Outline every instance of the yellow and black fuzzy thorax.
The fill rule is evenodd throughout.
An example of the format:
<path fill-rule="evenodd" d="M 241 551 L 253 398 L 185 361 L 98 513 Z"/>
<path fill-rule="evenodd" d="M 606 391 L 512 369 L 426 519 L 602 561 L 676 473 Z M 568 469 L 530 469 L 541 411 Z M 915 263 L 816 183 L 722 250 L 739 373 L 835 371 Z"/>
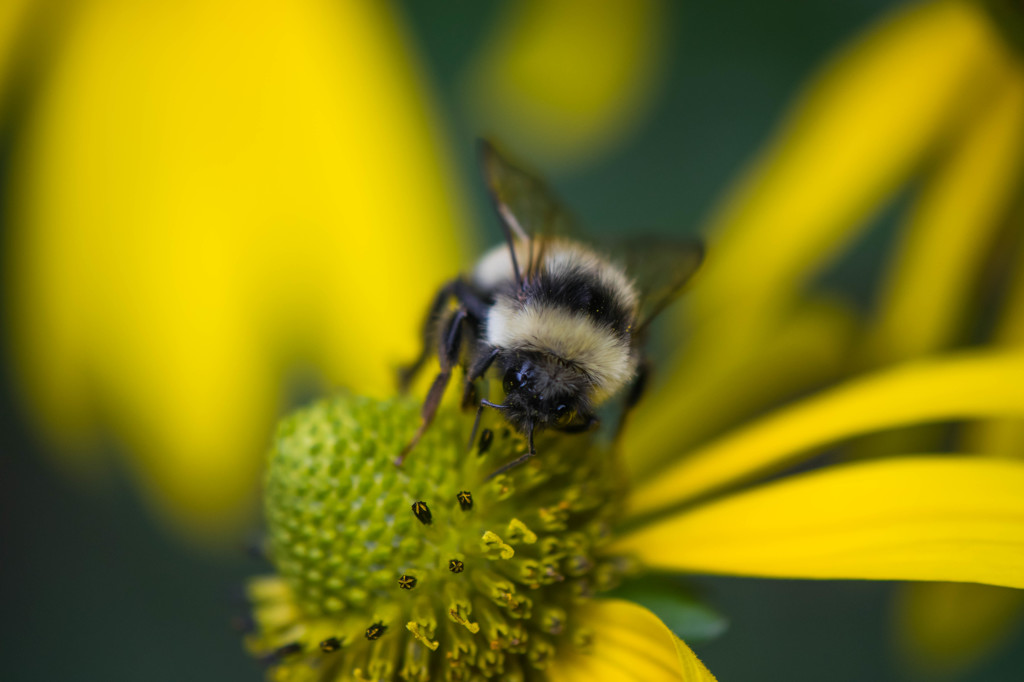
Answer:
<path fill-rule="evenodd" d="M 585 247 L 570 241 L 556 240 L 544 244 L 537 264 L 520 285 L 510 279 L 497 289 L 485 324 L 485 340 L 492 347 L 510 354 L 530 355 L 551 374 L 549 383 L 585 390 L 595 405 L 619 390 L 634 376 L 637 362 L 631 332 L 636 320 L 638 296 L 631 281 L 619 267 Z"/>

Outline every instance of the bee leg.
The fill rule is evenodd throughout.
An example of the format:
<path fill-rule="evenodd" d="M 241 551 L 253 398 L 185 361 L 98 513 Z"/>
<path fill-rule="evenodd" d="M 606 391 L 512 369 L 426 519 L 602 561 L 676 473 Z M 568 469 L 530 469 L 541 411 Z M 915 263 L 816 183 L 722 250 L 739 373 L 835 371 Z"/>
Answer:
<path fill-rule="evenodd" d="M 629 413 L 636 406 L 643 394 L 647 384 L 652 369 L 648 359 L 642 358 L 638 366 L 637 374 L 630 388 L 625 401 L 623 407 L 613 438 L 618 439 L 624 431 Z"/>
<path fill-rule="evenodd" d="M 448 282 L 439 290 L 430 306 L 422 327 L 421 334 L 423 342 L 420 354 L 412 364 L 398 368 L 398 381 L 399 391 L 403 394 L 407 392 L 412 381 L 426 362 L 432 350 L 437 322 L 441 314 L 456 291 L 458 280 L 453 280 Z"/>
<path fill-rule="evenodd" d="M 476 438 L 484 405 L 482 402 L 477 409 L 473 425 L 467 447 L 467 452 L 471 451 L 474 445 Z"/>
<path fill-rule="evenodd" d="M 487 476 L 484 480 L 489 480 L 514 468 L 524 463 L 536 455 L 536 451 L 534 445 L 533 429 L 531 428 L 528 436 L 529 448 L 528 452 L 500 467 Z"/>
<path fill-rule="evenodd" d="M 476 385 L 475 383 L 467 379 L 464 385 L 461 403 L 461 409 L 467 410 L 479 402 L 479 396 Z"/>
<path fill-rule="evenodd" d="M 500 467 L 491 473 L 484 479 L 485 481 L 490 480 L 501 474 L 505 473 L 510 470 L 524 463 L 535 456 L 536 452 L 528 452 L 512 461 Z"/>
<path fill-rule="evenodd" d="M 451 283 L 452 293 L 461 307 L 465 309 L 470 317 L 478 321 L 482 321 L 488 317 L 490 305 L 482 298 L 462 279 L 456 279 Z"/>
<path fill-rule="evenodd" d="M 475 390 L 475 381 L 484 375 L 500 352 L 497 348 L 491 348 L 485 354 L 478 357 L 470 367 L 466 374 L 462 402 L 463 409 L 468 409 L 470 405 L 478 402 L 478 397 Z M 483 408 L 487 401 L 479 401 L 467 450 L 472 450 L 479 424 Z"/>
<path fill-rule="evenodd" d="M 498 348 L 488 348 L 486 353 L 477 357 L 470 366 L 466 373 L 463 393 L 462 408 L 465 409 L 478 402 L 474 386 L 476 381 L 484 375 L 493 363 L 499 353 Z M 482 348 L 486 348 L 486 345 L 481 345 Z"/>
<path fill-rule="evenodd" d="M 462 326 L 468 316 L 465 308 L 459 308 L 451 316 L 446 323 L 442 341 L 443 345 L 439 350 L 441 369 L 430 388 L 421 411 L 421 424 L 411 440 L 403 449 L 394 462 L 400 467 L 406 457 L 417 444 L 432 422 L 440 405 L 441 400 L 450 380 L 454 366 L 458 360 L 462 334 Z"/>

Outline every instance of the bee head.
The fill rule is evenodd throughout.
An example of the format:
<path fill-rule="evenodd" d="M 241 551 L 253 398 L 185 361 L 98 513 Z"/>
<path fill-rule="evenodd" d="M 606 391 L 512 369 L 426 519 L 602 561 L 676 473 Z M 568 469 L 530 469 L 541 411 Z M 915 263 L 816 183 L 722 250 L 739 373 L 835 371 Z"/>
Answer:
<path fill-rule="evenodd" d="M 554 358 L 545 356 L 535 357 L 517 355 L 505 364 L 503 386 L 506 396 L 504 402 L 506 418 L 521 432 L 527 433 L 534 428 L 550 428 L 558 430 L 572 430 L 591 421 L 590 384 L 587 378 L 581 371 Z"/>

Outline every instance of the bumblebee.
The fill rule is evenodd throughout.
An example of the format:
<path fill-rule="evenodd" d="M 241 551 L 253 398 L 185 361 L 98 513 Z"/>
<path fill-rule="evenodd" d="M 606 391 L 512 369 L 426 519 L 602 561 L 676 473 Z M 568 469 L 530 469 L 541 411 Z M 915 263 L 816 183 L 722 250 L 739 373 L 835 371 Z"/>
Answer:
<path fill-rule="evenodd" d="M 529 440 L 527 453 L 492 474 L 499 474 L 535 455 L 534 432 L 543 429 L 580 433 L 598 424 L 595 408 L 630 385 L 626 403 L 627 411 L 640 397 L 648 370 L 642 346 L 651 322 L 679 293 L 703 260 L 703 247 L 697 242 L 640 241 L 615 251 L 619 261 L 573 237 L 571 222 L 541 180 L 504 159 L 489 142 L 480 142 L 482 171 L 503 230 L 504 243 L 487 252 L 467 276 L 460 276 L 444 285 L 435 297 L 423 328 L 424 348 L 417 360 L 399 374 L 403 391 L 436 347 L 441 367 L 424 401 L 420 427 L 395 462 L 400 465 L 432 422 L 456 365 L 464 368 L 463 406 L 470 407 L 477 402 L 477 423 L 484 407 L 500 410 L 506 420 Z M 474 383 L 494 368 L 502 378 L 504 401 L 474 400 Z"/>

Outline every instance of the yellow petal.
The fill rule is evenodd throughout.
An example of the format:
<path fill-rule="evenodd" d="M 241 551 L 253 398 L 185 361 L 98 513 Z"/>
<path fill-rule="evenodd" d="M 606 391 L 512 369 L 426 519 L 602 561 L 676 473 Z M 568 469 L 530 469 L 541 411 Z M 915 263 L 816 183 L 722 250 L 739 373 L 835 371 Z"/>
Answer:
<path fill-rule="evenodd" d="M 970 113 L 986 103 L 995 68 L 1005 62 L 1004 49 L 981 7 L 971 1 L 939 0 L 897 10 L 847 48 L 811 82 L 778 134 L 737 188 L 727 196 L 720 211 L 708 228 L 710 247 L 706 267 L 691 296 L 697 335 L 693 355 L 708 360 L 716 355 L 743 356 L 751 346 L 756 346 L 807 279 L 822 269 L 912 173 L 913 169 Z"/>
<path fill-rule="evenodd" d="M 1010 203 L 1017 198 L 1024 141 L 1024 68 L 1012 61 L 1005 68 L 992 101 L 972 121 L 927 180 L 911 212 L 906 233 L 881 298 L 883 304 L 879 318 L 867 341 L 869 362 L 898 360 L 940 349 L 957 340 L 956 332 L 962 325 L 987 256 L 999 230 L 1003 228 Z"/>
<path fill-rule="evenodd" d="M 1024 382 L 1009 379 L 1024 376 L 1024 352 L 1008 351 L 957 355 L 908 363 L 867 375 L 782 409 L 690 453 L 652 479 L 636 486 L 629 511 L 635 516 L 681 502 L 723 486 L 790 463 L 816 449 L 846 438 L 895 427 L 945 420 L 1003 416 L 1024 416 Z"/>
<path fill-rule="evenodd" d="M 976 424 L 968 425 L 963 438 L 965 449 L 997 456 L 1024 458 L 1024 420 L 1023 419 L 987 420 Z M 1024 348 L 1024 242 L 1015 255 L 1012 276 L 999 316 L 993 340 L 996 345 L 1020 348 Z M 1014 224 L 1019 233 L 1024 216 L 1019 214 L 1014 217 Z"/>
<path fill-rule="evenodd" d="M 792 335 L 793 301 L 799 286 L 825 265 L 924 159 L 988 103 L 999 76 L 1005 76 L 1007 57 L 983 13 L 969 3 L 947 1 L 923 4 L 895 13 L 848 48 L 813 81 L 778 136 L 743 183 L 727 197 L 709 228 L 709 258 L 690 295 L 687 351 L 660 393 L 647 400 L 651 418 L 638 414 L 627 435 L 627 452 L 638 476 L 649 474 L 652 465 L 665 460 L 675 442 L 685 447 L 753 409 L 767 404 L 745 396 L 770 395 L 762 387 L 772 380 L 776 400 L 829 376 L 829 370 L 815 371 L 811 363 L 794 373 L 793 387 L 781 369 L 791 365 L 766 350 Z M 713 411 L 730 393 L 738 396 L 735 406 Z"/>
<path fill-rule="evenodd" d="M 995 343 L 1008 346 L 1024 346 L 1024 244 L 1021 244 L 1013 260 L 1012 277 L 998 321 L 994 336 Z M 1014 217 L 1013 225 L 1019 233 L 1024 227 L 1024 216 L 1018 215 Z"/>
<path fill-rule="evenodd" d="M 635 554 L 651 568 L 781 578 L 911 580 L 973 582 L 1024 588 L 1024 462 L 990 458 L 940 456 L 890 459 L 835 467 L 794 477 L 716 501 L 638 528 L 613 543 L 609 551 Z"/>
<path fill-rule="evenodd" d="M 967 341 L 965 325 L 976 321 L 979 291 L 991 277 L 983 271 L 991 265 L 993 247 L 1006 226 L 1006 219 L 1020 183 L 1024 144 L 1024 70 L 1016 60 L 1008 58 L 997 77 L 997 87 L 988 105 L 982 108 L 939 156 L 916 197 L 880 298 L 879 312 L 859 352 L 861 363 L 872 366 L 935 352 Z M 927 451 L 942 440 L 942 429 L 910 429 L 874 437 L 857 444 L 851 458 L 879 452 Z M 1005 452 L 1009 443 L 969 444 L 964 449 L 977 452 Z"/>
<path fill-rule="evenodd" d="M 506 14 L 496 19 L 496 33 L 484 41 L 485 47 L 467 78 L 467 94 L 483 129 L 493 132 L 536 164 L 548 166 L 577 161 L 598 153 L 624 135 L 652 97 L 664 44 L 665 8 L 662 0 L 536 0 L 508 4 Z"/>
<path fill-rule="evenodd" d="M 40 3 L 29 0 L 5 0 L 0 6 L 0 96 L 6 96 L 16 64 L 19 51 L 26 50 L 29 46 L 25 42 L 28 38 L 26 29 L 32 18 L 32 11 L 39 9 Z"/>
<path fill-rule="evenodd" d="M 548 668 L 548 679 L 570 682 L 613 681 L 628 682 L 634 680 L 638 682 L 678 680 L 688 682 L 713 682 L 715 678 L 700 661 L 688 646 L 680 640 L 650 611 L 632 602 L 608 599 L 595 601 L 579 608 L 583 626 L 593 633 L 592 643 L 589 653 L 572 652 L 568 655 L 559 655 Z"/>
<path fill-rule="evenodd" d="M 668 368 L 668 376 L 661 381 L 661 367 L 654 367 L 654 383 L 659 388 L 643 398 L 639 407 L 630 415 L 623 441 L 623 453 L 633 481 L 657 473 L 658 468 L 677 456 L 681 450 L 712 435 L 763 407 L 797 395 L 838 376 L 848 362 L 849 347 L 855 331 L 854 317 L 848 309 L 834 301 L 814 300 L 804 302 L 784 319 L 778 334 L 771 337 L 735 367 L 726 368 L 695 362 Z"/>
<path fill-rule="evenodd" d="M 391 390 L 393 365 L 416 354 L 415 332 L 433 288 L 458 268 L 456 200 L 419 78 L 388 8 L 378 3 L 200 0 L 154 3 L 95 0 L 79 7 L 35 101 L 11 163 L 8 262 L 16 357 L 22 385 L 48 436 L 66 445 L 94 433 L 101 419 L 127 454 L 146 492 L 161 510 L 186 529 L 205 535 L 234 529 L 253 507 L 261 458 L 284 395 L 285 371 L 297 362 L 320 371 L 330 383 L 370 393 Z"/>
<path fill-rule="evenodd" d="M 987 585 L 956 583 L 912 583 L 901 586 L 896 600 L 898 640 L 904 655 L 913 665 L 924 672 L 948 676 L 982 659 L 1004 644 L 1024 615 L 1024 591 Z"/>
<path fill-rule="evenodd" d="M 1018 419 L 989 420 L 968 426 L 962 441 L 973 451 L 999 456 L 1017 458 L 1024 458 L 1024 420 Z"/>

